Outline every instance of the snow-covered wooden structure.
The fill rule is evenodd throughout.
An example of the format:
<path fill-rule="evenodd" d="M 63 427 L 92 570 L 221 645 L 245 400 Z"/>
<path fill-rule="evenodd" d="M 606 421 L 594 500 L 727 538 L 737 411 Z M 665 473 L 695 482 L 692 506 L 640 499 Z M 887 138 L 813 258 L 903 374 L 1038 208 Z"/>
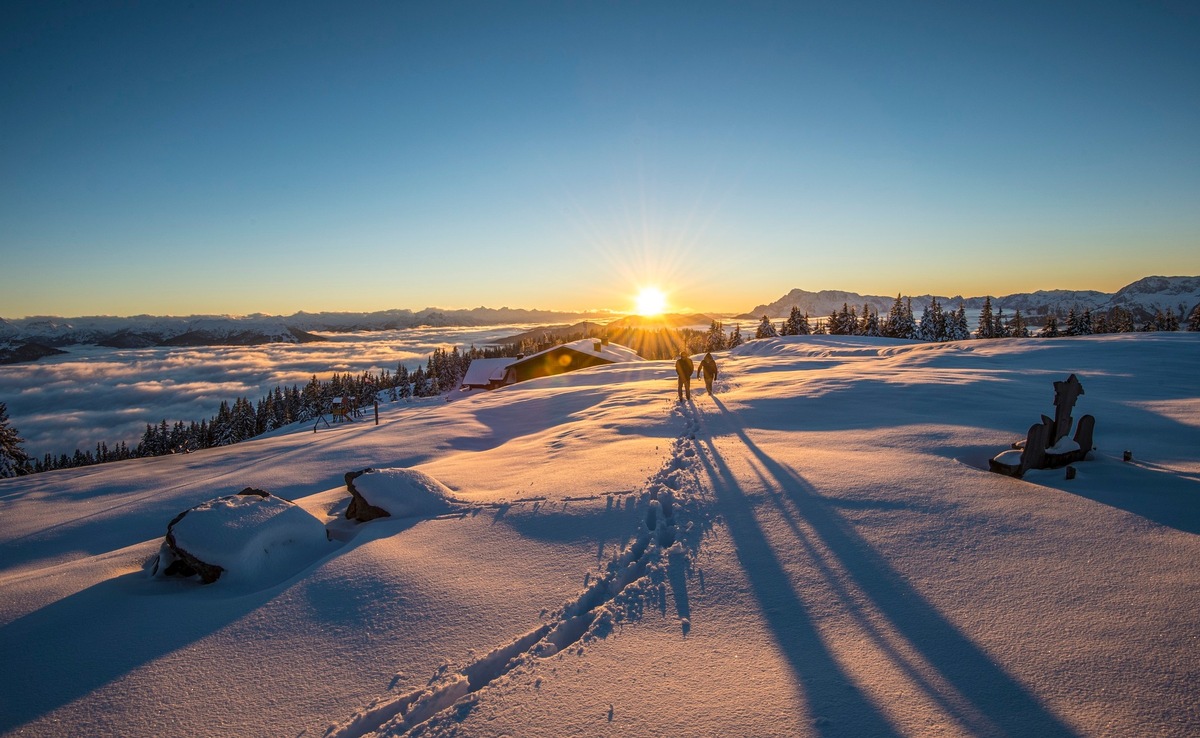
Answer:
<path fill-rule="evenodd" d="M 1014 444 L 1014 449 L 1002 452 L 988 461 L 991 471 L 1019 478 L 1029 469 L 1053 469 L 1084 460 L 1092 448 L 1095 420 L 1092 415 L 1084 415 L 1079 421 L 1073 438 L 1068 438 L 1073 420 L 1070 413 L 1078 397 L 1084 394 L 1083 387 L 1074 373 L 1064 381 L 1054 382 L 1056 411 L 1054 419 L 1042 414 L 1040 422 L 1031 426 L 1025 441 Z"/>
<path fill-rule="evenodd" d="M 630 348 L 598 338 L 588 338 L 561 345 L 527 356 L 514 359 L 477 359 L 472 362 L 462 383 L 463 389 L 491 389 L 535 378 L 554 375 L 605 364 L 645 360 Z"/>

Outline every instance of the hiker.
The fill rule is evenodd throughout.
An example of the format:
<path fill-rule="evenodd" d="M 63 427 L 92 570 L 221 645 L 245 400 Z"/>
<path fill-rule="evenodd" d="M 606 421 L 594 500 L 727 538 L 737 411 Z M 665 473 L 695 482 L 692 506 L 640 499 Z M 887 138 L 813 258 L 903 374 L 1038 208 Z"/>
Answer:
<path fill-rule="evenodd" d="M 707 393 L 711 395 L 713 391 L 713 382 L 717 376 L 718 372 L 715 360 L 712 356 L 711 352 L 706 352 L 697 370 L 697 377 L 699 377 L 702 371 Z"/>
<path fill-rule="evenodd" d="M 675 363 L 675 367 L 678 378 L 678 390 L 679 402 L 683 401 L 685 397 L 690 401 L 690 381 L 692 373 L 694 370 L 694 364 L 690 357 L 680 350 Z"/>

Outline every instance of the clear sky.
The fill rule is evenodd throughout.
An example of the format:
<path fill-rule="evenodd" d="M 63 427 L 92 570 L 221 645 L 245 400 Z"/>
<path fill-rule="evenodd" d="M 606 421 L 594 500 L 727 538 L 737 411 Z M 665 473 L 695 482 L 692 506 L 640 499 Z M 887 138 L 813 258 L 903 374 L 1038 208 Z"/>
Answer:
<path fill-rule="evenodd" d="M 1200 275 L 1200 9 L 1194 2 L 998 2 L 566 3 L 48 2 L 7 2 L 0 30 L 0 316 L 229 313 L 441 307 L 630 308 L 639 285 L 658 284 L 674 308 L 743 311 L 797 287 L 881 294 L 1001 294 L 1054 288 L 1114 290 L 1144 275 Z"/>

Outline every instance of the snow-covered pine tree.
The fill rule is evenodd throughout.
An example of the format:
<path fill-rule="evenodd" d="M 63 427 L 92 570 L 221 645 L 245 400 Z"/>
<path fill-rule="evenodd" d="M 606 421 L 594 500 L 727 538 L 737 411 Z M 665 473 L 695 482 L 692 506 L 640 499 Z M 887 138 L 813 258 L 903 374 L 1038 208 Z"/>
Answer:
<path fill-rule="evenodd" d="M 735 348 L 741 345 L 744 341 L 740 331 L 740 324 L 736 324 L 730 334 L 727 344 L 728 348 L 731 349 Z"/>
<path fill-rule="evenodd" d="M 1003 314 L 1003 308 L 997 305 L 993 323 L 993 336 L 997 338 L 1010 337 L 1010 332 L 1009 325 Z"/>
<path fill-rule="evenodd" d="M 240 442 L 256 436 L 256 419 L 253 406 L 247 398 L 236 398 L 232 410 L 232 425 L 234 442 Z"/>
<path fill-rule="evenodd" d="M 1077 335 L 1092 335 L 1094 331 L 1092 315 L 1090 309 L 1085 307 L 1078 317 L 1078 331 Z"/>
<path fill-rule="evenodd" d="M 1009 324 L 1009 335 L 1013 337 L 1024 338 L 1030 337 L 1027 324 L 1021 313 L 1019 308 L 1015 310 L 1014 315 Z"/>
<path fill-rule="evenodd" d="M 10 422 L 6 403 L 0 402 L 0 478 L 8 478 L 25 475 L 31 473 L 33 469 L 32 460 L 22 447 L 24 441 L 17 430 Z"/>
<path fill-rule="evenodd" d="M 881 335 L 880 324 L 879 317 L 877 311 L 871 310 L 868 313 L 868 307 L 864 306 L 865 325 L 862 326 L 862 335 L 873 337 L 877 337 Z"/>
<path fill-rule="evenodd" d="M 801 335 L 800 323 L 802 318 L 802 314 L 797 306 L 792 306 L 790 310 L 789 315 L 784 324 L 784 331 L 781 335 Z"/>
<path fill-rule="evenodd" d="M 933 307 L 932 311 L 934 323 L 935 340 L 939 342 L 950 340 L 950 326 L 947 314 L 938 300 L 935 298 L 932 299 Z"/>
<path fill-rule="evenodd" d="M 234 424 L 233 413 L 227 401 L 222 401 L 217 414 L 211 421 L 210 426 L 213 446 L 221 446 L 230 445 L 237 442 Z"/>
<path fill-rule="evenodd" d="M 932 310 L 932 306 L 936 303 L 936 300 L 926 304 L 923 310 L 918 326 L 918 335 L 920 340 L 926 342 L 936 342 L 937 340 Z"/>
<path fill-rule="evenodd" d="M 1178 331 L 1180 326 L 1178 317 L 1171 308 L 1167 308 L 1163 311 L 1164 317 L 1162 330 L 1172 332 Z"/>
<path fill-rule="evenodd" d="M 413 385 L 412 393 L 414 397 L 422 397 L 429 396 L 429 381 L 423 368 L 419 366 L 412 372 L 411 377 Z"/>
<path fill-rule="evenodd" d="M 947 314 L 947 323 L 948 339 L 953 341 L 968 340 L 971 338 L 971 331 L 966 317 L 964 304 L 960 303 L 958 310 Z"/>
<path fill-rule="evenodd" d="M 886 337 L 895 338 L 903 337 L 900 333 L 900 329 L 904 312 L 904 304 L 901 296 L 899 292 L 886 318 L 882 321 L 881 330 L 882 335 Z"/>
<path fill-rule="evenodd" d="M 1039 333 L 1039 337 L 1052 338 L 1061 336 L 1056 316 L 1052 314 L 1049 314 L 1046 319 L 1043 328 Z"/>
<path fill-rule="evenodd" d="M 985 296 L 985 301 L 979 318 L 976 337 L 982 339 L 988 339 L 995 338 L 995 325 L 990 296 Z"/>
<path fill-rule="evenodd" d="M 755 338 L 758 339 L 768 337 L 776 337 L 778 334 L 774 326 L 766 315 L 763 315 L 759 325 L 756 331 Z"/>
<path fill-rule="evenodd" d="M 858 322 L 855 330 L 856 335 L 864 336 L 868 335 L 868 326 L 870 321 L 871 311 L 869 303 L 864 303 L 862 311 L 858 316 Z"/>
<path fill-rule="evenodd" d="M 1098 311 L 1093 317 L 1092 326 L 1092 332 L 1095 334 L 1106 334 L 1112 332 L 1109 321 L 1108 314 L 1103 311 Z"/>
<path fill-rule="evenodd" d="M 1112 332 L 1133 332 L 1135 328 L 1132 314 L 1126 309 L 1117 305 L 1110 311 L 1109 322 L 1109 327 Z"/>
<path fill-rule="evenodd" d="M 412 386 L 409 373 L 406 367 L 403 364 L 399 365 L 395 376 L 397 384 L 397 393 L 400 399 L 407 400 L 412 396 Z"/>
<path fill-rule="evenodd" d="M 1069 310 L 1065 322 L 1065 326 L 1063 332 L 1063 336 L 1074 336 L 1081 335 L 1080 330 L 1080 317 L 1073 305 Z"/>
<path fill-rule="evenodd" d="M 722 324 L 714 319 L 711 323 L 710 328 L 705 338 L 705 347 L 706 351 L 721 351 L 727 348 L 726 338 Z"/>
<path fill-rule="evenodd" d="M 1187 331 L 1200 331 L 1200 304 L 1197 304 L 1192 310 L 1188 318 L 1187 325 Z"/>
<path fill-rule="evenodd" d="M 841 320 L 840 315 L 835 308 L 826 319 L 825 322 L 825 332 L 831 335 L 841 335 L 842 333 Z"/>
<path fill-rule="evenodd" d="M 915 340 L 917 337 L 917 325 L 912 306 L 911 298 L 906 298 L 905 303 L 902 321 L 902 335 L 899 337 Z"/>

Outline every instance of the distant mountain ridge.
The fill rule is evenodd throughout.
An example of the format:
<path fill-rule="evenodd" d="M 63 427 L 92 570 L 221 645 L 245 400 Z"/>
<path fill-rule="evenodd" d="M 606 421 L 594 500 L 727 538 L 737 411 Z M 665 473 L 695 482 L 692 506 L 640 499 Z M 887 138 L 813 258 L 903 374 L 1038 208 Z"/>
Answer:
<path fill-rule="evenodd" d="M 1063 316 L 1071 309 L 1109 310 L 1118 306 L 1130 311 L 1135 321 L 1144 322 L 1154 317 L 1156 311 L 1170 309 L 1177 312 L 1182 308 L 1186 316 L 1200 301 L 1200 277 L 1173 277 L 1151 276 L 1136 281 L 1113 293 L 1085 290 L 1041 290 L 992 298 L 992 305 L 1009 313 L 1019 309 L 1025 316 L 1036 319 L 1050 315 Z M 865 303 L 884 315 L 894 303 L 895 296 L 877 296 L 831 290 L 812 292 L 800 289 L 794 289 L 776 301 L 759 305 L 735 318 L 755 321 L 765 315 L 771 318 L 787 317 L 793 305 L 813 317 L 825 316 L 847 304 L 860 309 Z M 919 312 L 935 298 L 945 306 L 956 308 L 960 303 L 968 309 L 980 309 L 986 297 L 912 295 L 913 309 Z"/>
<path fill-rule="evenodd" d="M 0 318 L 0 348 L 12 349 L 27 344 L 55 347 L 84 344 L 126 348 L 140 348 L 156 346 L 255 345 L 270 343 L 302 343 L 326 340 L 313 331 L 338 332 L 390 330 L 416 327 L 481 326 L 570 320 L 579 317 L 581 313 L 503 308 L 448 309 L 430 308 L 415 312 L 405 309 L 360 313 L 343 312 L 299 313 L 288 316 L 251 315 L 247 316 L 189 316 L 185 317 L 140 315 L 131 317 L 91 316 L 72 318 L 41 316 L 10 320 Z"/>

